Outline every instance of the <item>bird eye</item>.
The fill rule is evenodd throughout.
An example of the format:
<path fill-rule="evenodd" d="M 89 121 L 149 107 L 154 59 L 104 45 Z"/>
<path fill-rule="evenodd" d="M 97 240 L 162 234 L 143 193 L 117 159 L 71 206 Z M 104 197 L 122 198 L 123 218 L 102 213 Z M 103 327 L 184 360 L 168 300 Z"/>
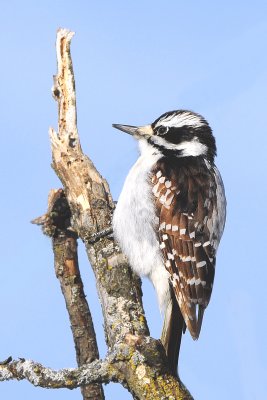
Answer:
<path fill-rule="evenodd" d="M 164 135 L 168 130 L 168 128 L 164 126 L 160 126 L 157 130 L 157 133 L 160 135 Z"/>

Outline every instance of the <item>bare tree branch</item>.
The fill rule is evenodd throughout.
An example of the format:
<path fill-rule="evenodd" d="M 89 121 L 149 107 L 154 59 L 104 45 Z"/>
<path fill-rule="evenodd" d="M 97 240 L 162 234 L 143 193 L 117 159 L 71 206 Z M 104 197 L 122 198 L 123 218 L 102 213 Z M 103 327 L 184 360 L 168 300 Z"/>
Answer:
<path fill-rule="evenodd" d="M 71 227 L 70 223 L 71 213 L 63 189 L 50 191 L 48 199 L 48 209 L 45 215 L 34 220 L 33 223 L 41 225 L 44 233 L 52 238 L 55 269 L 56 275 L 60 282 L 61 289 L 65 300 L 66 306 L 69 316 L 75 346 L 77 362 L 78 366 L 91 362 L 99 358 L 99 354 L 94 327 L 89 307 L 84 292 L 79 269 L 77 249 L 77 235 Z M 100 400 L 104 399 L 104 393 L 101 385 L 96 383 L 81 387 L 82 394 L 84 400 Z"/>
<path fill-rule="evenodd" d="M 106 335 L 108 343 L 111 346 L 124 338 L 126 333 L 140 335 L 149 334 L 141 300 L 140 280 L 133 275 L 125 257 L 121 252 L 114 240 L 106 237 L 98 241 L 92 245 L 90 240 L 94 234 L 110 227 L 114 205 L 108 184 L 101 176 L 89 158 L 83 154 L 79 141 L 76 123 L 76 113 L 73 107 L 75 103 L 75 86 L 70 53 L 70 43 L 73 33 L 65 30 L 59 30 L 57 37 L 58 74 L 54 79 L 54 93 L 59 94 L 57 98 L 59 106 L 59 121 L 69 121 L 68 125 L 59 123 L 59 131 L 58 135 L 53 129 L 50 130 L 53 161 L 53 167 L 64 185 L 66 196 L 72 212 L 72 226 L 85 243 L 88 255 L 96 276 L 96 281 L 104 315 Z M 72 71 L 72 81 L 70 77 L 70 71 Z"/>
<path fill-rule="evenodd" d="M 115 380 L 109 370 L 109 361 L 97 360 L 88 365 L 85 365 L 76 369 L 64 369 L 57 371 L 51 369 L 43 366 L 39 363 L 29 360 L 22 359 L 18 361 L 13 361 L 6 365 L 0 365 L 0 381 L 17 380 L 27 380 L 35 386 L 51 389 L 64 388 L 73 389 L 80 386 L 100 382 L 109 382 Z"/>
<path fill-rule="evenodd" d="M 154 399 L 167 400 L 173 400 L 177 399 L 188 400 L 192 400 L 191 396 L 184 386 L 180 383 L 163 368 L 161 368 L 162 360 L 162 347 L 159 342 L 149 337 L 143 338 L 137 338 L 130 335 L 125 342 L 114 346 L 114 350 L 107 356 L 105 360 L 96 360 L 90 364 L 86 364 L 79 368 L 75 369 L 64 369 L 57 371 L 45 367 L 30 360 L 25 360 L 13 361 L 6 365 L 0 365 L 0 381 L 25 379 L 34 385 L 52 389 L 61 388 L 66 388 L 73 389 L 79 386 L 97 382 L 98 383 L 119 382 L 126 386 L 134 395 L 137 399 L 156 400 Z M 128 365 L 133 365 L 129 369 Z"/>

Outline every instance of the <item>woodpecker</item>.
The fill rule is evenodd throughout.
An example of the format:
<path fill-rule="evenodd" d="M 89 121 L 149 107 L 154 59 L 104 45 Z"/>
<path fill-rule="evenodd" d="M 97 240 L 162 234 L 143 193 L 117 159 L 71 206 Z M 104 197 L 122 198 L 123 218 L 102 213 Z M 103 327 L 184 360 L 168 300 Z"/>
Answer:
<path fill-rule="evenodd" d="M 210 300 L 215 272 L 216 253 L 224 229 L 226 212 L 226 203 L 223 182 L 214 161 L 216 154 L 216 143 L 208 122 L 199 114 L 186 110 L 178 110 L 164 113 L 150 125 L 140 126 L 113 124 L 114 127 L 133 136 L 139 143 L 140 155 L 127 176 L 113 216 L 113 228 L 115 237 L 129 260 L 132 269 L 140 276 L 147 276 L 152 282 L 156 291 L 160 308 L 165 317 L 161 339 L 164 346 L 172 373 L 176 375 L 182 333 L 187 328 L 195 341 L 199 336 L 204 312 Z"/>

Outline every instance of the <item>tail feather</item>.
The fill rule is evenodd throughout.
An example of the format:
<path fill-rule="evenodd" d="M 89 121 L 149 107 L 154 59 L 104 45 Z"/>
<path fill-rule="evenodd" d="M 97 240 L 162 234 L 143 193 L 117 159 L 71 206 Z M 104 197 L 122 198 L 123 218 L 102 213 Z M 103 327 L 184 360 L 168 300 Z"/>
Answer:
<path fill-rule="evenodd" d="M 165 349 L 168 361 L 169 366 L 173 375 L 177 377 L 178 371 L 177 373 L 179 355 L 182 335 L 184 333 L 187 327 L 193 339 L 197 340 L 199 336 L 202 324 L 205 309 L 202 305 L 198 305 L 196 310 L 195 306 L 195 312 L 197 311 L 197 316 L 193 319 L 188 319 L 187 326 L 186 324 L 179 306 L 174 292 L 172 287 L 170 285 L 170 292 L 171 296 L 165 312 L 164 321 L 161 338 L 161 341 Z"/>
<path fill-rule="evenodd" d="M 202 305 L 199 305 L 198 308 L 198 322 L 197 320 L 198 326 L 198 337 L 199 337 L 202 325 L 203 318 L 205 309 Z"/>
<path fill-rule="evenodd" d="M 161 341 L 164 347 L 167 356 L 168 362 L 171 372 L 174 376 L 178 376 L 178 370 L 177 372 L 181 340 L 182 335 L 185 331 L 186 327 L 184 320 L 179 307 L 175 298 L 173 292 L 166 310 L 161 338 Z"/>

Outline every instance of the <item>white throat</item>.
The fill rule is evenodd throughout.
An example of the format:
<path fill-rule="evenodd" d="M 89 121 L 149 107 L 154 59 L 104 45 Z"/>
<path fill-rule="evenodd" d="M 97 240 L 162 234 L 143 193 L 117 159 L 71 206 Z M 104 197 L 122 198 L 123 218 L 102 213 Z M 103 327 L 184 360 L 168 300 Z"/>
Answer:
<path fill-rule="evenodd" d="M 161 152 L 156 148 L 150 144 L 148 143 L 146 139 L 139 139 L 138 142 L 140 152 L 141 156 L 156 158 L 155 163 L 161 154 Z"/>

